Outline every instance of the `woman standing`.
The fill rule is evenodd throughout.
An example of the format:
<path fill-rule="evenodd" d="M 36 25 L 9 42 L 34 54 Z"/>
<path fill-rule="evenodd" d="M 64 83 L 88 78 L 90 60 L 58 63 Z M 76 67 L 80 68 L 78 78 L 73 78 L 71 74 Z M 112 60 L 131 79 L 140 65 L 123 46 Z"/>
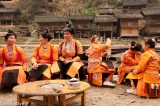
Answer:
<path fill-rule="evenodd" d="M 43 79 L 51 79 L 51 77 L 55 72 L 56 71 L 60 69 L 57 68 L 58 66 L 57 62 L 58 58 L 58 51 L 56 47 L 52 44 L 49 42 L 52 38 L 50 34 L 47 29 L 40 35 L 39 41 L 40 39 L 40 44 L 37 46 L 35 48 L 31 57 L 32 69 L 30 72 L 29 80 L 32 81 Z"/>
<path fill-rule="evenodd" d="M 26 76 L 25 71 L 27 74 L 27 58 L 25 54 L 23 49 L 15 44 L 16 43 L 16 39 L 17 37 L 15 33 L 11 30 L 9 30 L 7 34 L 6 33 L 5 38 L 6 46 L 2 47 L 0 50 L 0 84 L 3 85 L 18 84 L 22 84 L 26 82 Z"/>
<path fill-rule="evenodd" d="M 111 81 L 113 77 L 115 70 L 110 70 L 108 69 L 108 65 L 106 63 L 102 62 L 103 52 L 110 48 L 111 42 L 112 41 L 108 38 L 106 42 L 106 44 L 101 44 L 100 40 L 95 34 L 93 37 L 92 35 L 91 42 L 92 44 L 90 46 L 86 51 L 88 58 L 88 72 L 90 80 L 91 83 L 98 86 L 102 86 L 102 85 L 106 86 L 115 87 L 115 84 L 111 83 Z M 107 76 L 103 76 L 106 74 L 107 74 Z"/>
<path fill-rule="evenodd" d="M 136 92 L 138 96 L 153 97 L 160 97 L 160 57 L 155 51 L 156 39 L 148 39 L 145 43 L 144 50 L 146 51 L 142 54 L 141 59 L 139 62 L 138 66 L 133 72 L 134 75 L 137 75 L 138 79 L 138 83 L 137 85 Z"/>
<path fill-rule="evenodd" d="M 80 79 L 85 79 L 86 77 L 83 71 L 83 65 L 84 65 L 81 61 L 81 56 L 83 53 L 83 49 L 81 43 L 77 40 L 76 40 L 73 38 L 74 34 L 74 28 L 72 24 L 69 24 L 63 29 L 64 39 L 63 41 L 59 43 L 58 47 L 59 57 L 59 67 L 61 71 L 61 77 L 65 79 L 67 78 L 76 77 L 76 75 L 79 75 L 80 77 Z"/>

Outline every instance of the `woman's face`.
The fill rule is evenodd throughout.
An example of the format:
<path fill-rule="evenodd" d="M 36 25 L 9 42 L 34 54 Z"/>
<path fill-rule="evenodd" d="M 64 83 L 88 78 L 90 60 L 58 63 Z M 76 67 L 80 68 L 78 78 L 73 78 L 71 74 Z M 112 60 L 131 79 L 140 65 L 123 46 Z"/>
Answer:
<path fill-rule="evenodd" d="M 65 32 L 63 33 L 64 39 L 69 40 L 73 37 L 71 33 L 69 32 Z"/>
<path fill-rule="evenodd" d="M 145 44 L 143 48 L 144 48 L 144 51 L 146 51 L 151 47 L 147 44 Z"/>
<path fill-rule="evenodd" d="M 7 43 L 7 45 L 12 46 L 16 43 L 16 39 L 14 35 L 12 35 L 8 37 L 9 38 L 4 41 Z"/>
<path fill-rule="evenodd" d="M 41 34 L 39 40 L 41 44 L 45 44 L 48 43 L 48 39 L 43 38 Z"/>

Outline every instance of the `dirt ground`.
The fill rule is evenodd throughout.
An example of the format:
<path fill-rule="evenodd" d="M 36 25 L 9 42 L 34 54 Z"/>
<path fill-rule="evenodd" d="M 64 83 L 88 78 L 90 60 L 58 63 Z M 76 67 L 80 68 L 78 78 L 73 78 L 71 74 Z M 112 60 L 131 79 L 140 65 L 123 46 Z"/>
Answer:
<path fill-rule="evenodd" d="M 137 95 L 128 94 L 125 92 L 128 87 L 124 85 L 118 85 L 114 88 L 110 88 L 102 87 L 91 86 L 87 91 L 86 100 L 86 106 L 160 106 L 160 99 L 158 98 L 152 98 L 148 99 L 136 96 Z M 0 91 L 0 106 L 15 106 L 16 104 L 16 96 L 12 91 L 12 89 L 7 89 Z M 68 103 L 67 102 L 67 106 L 80 106 L 80 98 L 78 98 Z M 31 104 L 31 106 L 44 106 L 46 105 L 35 104 Z M 56 100 L 56 105 L 54 106 L 58 106 L 58 100 Z M 37 98 L 42 99 L 41 97 L 37 97 Z M 27 105 L 27 103 L 24 104 Z M 68 96 L 70 96 L 69 94 Z"/>
<path fill-rule="evenodd" d="M 87 90 L 86 101 L 86 106 L 160 106 L 160 99 L 158 98 L 154 98 L 148 99 L 139 97 L 135 95 L 129 94 L 128 94 L 125 92 L 127 88 L 129 88 L 128 86 L 124 85 L 118 85 L 114 88 L 98 87 L 92 86 Z M 16 96 L 12 91 L 12 89 L 7 89 L 7 88 L 2 91 L 0 91 L 0 106 L 15 106 L 16 104 Z M 17 40 L 20 42 L 17 44 L 29 45 L 33 45 L 35 41 L 35 39 L 30 38 L 25 39 L 19 38 L 22 40 Z M 80 100 L 79 98 L 75 100 L 74 100 L 71 102 L 67 103 L 67 106 L 80 106 Z M 31 46 L 27 47 L 23 47 L 28 58 L 31 54 L 33 50 L 33 47 L 29 47 Z M 41 106 L 43 105 L 37 104 L 31 104 L 31 106 Z M 56 102 L 56 106 L 58 106 L 58 99 Z M 5 44 L 1 42 L 0 46 L 4 45 Z M 36 97 L 39 98 L 41 99 L 41 97 Z M 0 40 L 2 40 L 1 37 Z M 26 105 L 28 104 L 26 103 L 25 103 Z M 38 42 L 37 40 L 36 42 Z M 87 40 L 86 42 L 88 42 Z"/>

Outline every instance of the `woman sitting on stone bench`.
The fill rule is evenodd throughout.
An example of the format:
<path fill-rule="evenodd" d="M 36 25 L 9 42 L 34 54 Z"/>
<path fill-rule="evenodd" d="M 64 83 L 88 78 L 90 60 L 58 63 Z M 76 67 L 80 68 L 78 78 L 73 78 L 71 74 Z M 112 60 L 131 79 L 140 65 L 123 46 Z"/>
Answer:
<path fill-rule="evenodd" d="M 58 62 L 60 70 L 61 78 L 63 79 L 75 77 L 80 77 L 80 80 L 85 79 L 86 79 L 86 77 L 83 69 L 83 65 L 84 65 L 81 61 L 81 56 L 83 53 L 83 49 L 81 43 L 77 40 L 73 38 L 74 36 L 75 30 L 73 25 L 71 24 L 69 24 L 63 29 L 64 39 L 63 41 L 59 43 L 58 48 L 59 58 L 59 62 Z"/>
<path fill-rule="evenodd" d="M 26 82 L 26 74 L 24 73 L 27 73 L 27 63 L 28 61 L 24 51 L 22 48 L 16 45 L 15 46 L 17 36 L 16 35 L 13 31 L 9 30 L 7 34 L 6 33 L 5 38 L 6 46 L 2 47 L 0 50 L 0 85 L 2 86 L 9 85 L 9 86 L 13 84 L 22 84 Z"/>

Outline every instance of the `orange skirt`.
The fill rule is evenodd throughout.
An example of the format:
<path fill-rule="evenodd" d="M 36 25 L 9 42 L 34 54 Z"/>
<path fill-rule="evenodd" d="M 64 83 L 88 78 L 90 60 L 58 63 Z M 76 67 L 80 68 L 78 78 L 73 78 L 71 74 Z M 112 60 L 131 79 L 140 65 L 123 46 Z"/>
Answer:
<path fill-rule="evenodd" d="M 1 72 L 0 70 L 0 84 L 2 80 L 3 71 L 4 72 L 7 70 L 13 70 L 14 71 L 16 69 L 20 70 L 19 71 L 17 81 L 18 84 L 22 84 L 26 82 L 26 75 L 24 71 L 23 72 L 23 67 L 21 66 L 10 66 L 3 68 Z"/>

